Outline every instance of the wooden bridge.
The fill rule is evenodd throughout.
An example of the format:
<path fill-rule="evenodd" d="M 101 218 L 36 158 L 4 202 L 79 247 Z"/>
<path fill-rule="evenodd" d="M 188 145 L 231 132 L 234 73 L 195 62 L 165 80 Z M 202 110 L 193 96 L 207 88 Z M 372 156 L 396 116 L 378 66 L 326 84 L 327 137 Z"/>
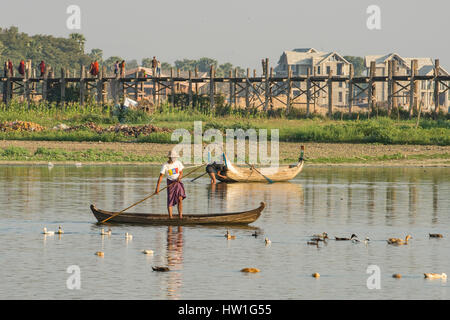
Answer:
<path fill-rule="evenodd" d="M 367 76 L 353 76 L 353 67 L 350 66 L 350 75 L 333 75 L 331 71 L 326 75 L 316 75 L 315 70 L 309 70 L 306 76 L 294 76 L 288 67 L 287 77 L 274 76 L 273 68 L 269 68 L 269 60 L 265 59 L 263 74 L 257 77 L 255 69 L 251 75 L 248 68 L 246 75 L 238 75 L 237 70 L 230 71 L 228 77 L 216 77 L 214 67 L 210 66 L 210 71 L 207 77 L 198 77 L 198 70 L 189 71 L 188 76 L 182 77 L 172 69 L 169 76 L 160 76 L 153 70 L 149 76 L 137 70 L 133 77 L 125 77 L 124 73 L 111 76 L 107 74 L 104 66 L 96 77 L 89 76 L 84 66 L 81 66 L 79 74 L 61 69 L 59 78 L 49 66 L 42 77 L 36 77 L 36 70 L 31 68 L 31 62 L 27 62 L 24 76 L 15 76 L 5 67 L 3 76 L 0 80 L 3 96 L 3 102 L 8 105 L 14 97 L 19 96 L 28 103 L 34 100 L 47 100 L 50 89 L 57 87 L 59 95 L 59 104 L 66 104 L 66 91 L 68 86 L 76 86 L 80 104 L 84 104 L 89 92 L 93 93 L 97 102 L 103 104 L 112 102 L 116 104 L 126 97 L 138 100 L 146 98 L 156 105 L 168 100 L 173 106 L 175 94 L 186 93 L 188 105 L 192 105 L 194 95 L 209 96 L 210 107 L 214 108 L 216 95 L 225 96 L 228 103 L 234 106 L 238 105 L 238 99 L 245 99 L 245 107 L 256 107 L 266 111 L 274 106 L 275 101 L 286 107 L 288 112 L 296 105 L 305 105 L 307 115 L 314 111 L 320 94 L 327 97 L 327 112 L 331 117 L 335 103 L 333 93 L 333 83 L 345 83 L 346 93 L 345 108 L 351 113 L 356 100 L 364 99 L 369 110 L 375 110 L 379 105 L 376 100 L 375 84 L 379 82 L 387 83 L 388 93 L 385 103 L 389 114 L 398 104 L 397 97 L 407 97 L 408 103 L 407 107 L 411 116 L 414 110 L 421 110 L 417 91 L 421 81 L 431 81 L 434 85 L 433 99 L 434 103 L 433 113 L 440 111 L 439 96 L 449 90 L 450 76 L 440 74 L 439 59 L 435 60 L 433 75 L 419 75 L 417 71 L 417 59 L 411 62 L 411 72 L 407 75 L 396 75 L 396 61 L 389 61 L 387 76 L 375 76 L 375 62 L 372 62 Z M 150 94 L 146 93 L 144 86 L 150 86 Z M 180 92 L 180 83 L 187 89 Z M 199 84 L 208 91 L 199 91 Z"/>

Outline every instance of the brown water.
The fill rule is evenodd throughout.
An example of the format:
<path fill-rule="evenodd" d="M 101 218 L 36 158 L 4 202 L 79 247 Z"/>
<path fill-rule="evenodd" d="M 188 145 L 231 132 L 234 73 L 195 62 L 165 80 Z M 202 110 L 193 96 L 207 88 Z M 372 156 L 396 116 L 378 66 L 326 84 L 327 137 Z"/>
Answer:
<path fill-rule="evenodd" d="M 185 213 L 207 213 L 243 210 L 257 207 L 262 200 L 268 204 L 260 218 L 248 228 L 229 228 L 236 240 L 225 240 L 226 227 L 181 227 L 122 225 L 112 224 L 112 237 L 103 237 L 89 208 L 91 202 L 107 210 L 119 210 L 153 192 L 159 167 L 107 166 L 56 166 L 52 169 L 36 166 L 0 166 L 0 299 L 283 299 L 449 299 L 449 282 L 423 279 L 423 272 L 445 272 L 450 275 L 450 214 L 450 170 L 433 168 L 307 168 L 291 183 L 218 185 L 213 189 L 208 183 L 210 179 L 202 178 L 193 183 L 186 179 L 185 185 L 188 197 L 184 203 Z M 349 236 L 354 232 L 360 239 L 371 238 L 370 244 L 330 241 L 318 248 L 305 244 L 310 236 L 325 231 L 331 236 Z M 130 211 L 141 212 L 165 212 L 165 192 Z M 79 265 L 81 272 L 81 290 L 69 290 L 65 284 L 70 274 L 65 271 L 71 265 Z M 366 270 L 369 265 L 378 265 L 381 271 L 381 289 L 368 289 L 366 283 L 369 275 Z M 409 245 L 396 247 L 386 244 L 387 237 L 404 237 L 408 234 L 414 236 Z M 44 226 L 54 231 L 62 224 L 65 235 L 44 236 L 41 232 Z M 171 272 L 160 273 L 150 270 L 153 265 L 170 266 Z M 244 274 L 238 271 L 245 267 L 257 267 L 262 271 L 257 274 Z M 428 232 L 444 233 L 444 239 L 429 239 Z M 143 249 L 154 249 L 154 256 L 142 254 Z M 256 229 L 264 235 L 257 238 L 250 236 Z M 131 242 L 124 239 L 125 231 L 133 235 Z M 398 280 L 391 277 L 393 273 L 401 273 L 404 277 Z M 265 247 L 264 236 L 271 238 L 272 244 Z M 106 252 L 103 258 L 93 255 L 98 250 Z M 320 272 L 320 279 L 311 278 L 312 272 Z"/>

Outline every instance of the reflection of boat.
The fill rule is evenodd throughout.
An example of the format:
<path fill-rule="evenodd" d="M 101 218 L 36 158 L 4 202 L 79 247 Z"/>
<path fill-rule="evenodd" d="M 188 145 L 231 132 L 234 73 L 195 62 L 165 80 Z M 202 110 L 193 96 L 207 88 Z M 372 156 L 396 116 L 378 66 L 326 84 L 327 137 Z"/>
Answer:
<path fill-rule="evenodd" d="M 294 178 L 302 171 L 304 165 L 304 161 L 301 157 L 298 163 L 294 165 L 274 167 L 264 167 L 256 169 L 253 167 L 242 167 L 233 165 L 229 160 L 225 154 L 223 154 L 224 159 L 226 168 L 224 174 L 228 179 L 224 179 L 217 175 L 217 179 L 223 182 L 265 182 L 269 181 L 264 177 L 266 177 L 274 182 L 286 181 L 290 180 Z"/>
<path fill-rule="evenodd" d="M 168 225 L 209 224 L 224 224 L 228 225 L 237 224 L 248 224 L 257 220 L 265 207 L 265 203 L 263 201 L 258 208 L 252 210 L 240 212 L 211 214 L 195 215 L 183 214 L 182 220 L 176 217 L 169 219 L 168 214 L 150 214 L 128 213 L 123 213 L 113 218 L 114 222 L 129 223 L 134 223 Z M 102 210 L 97 208 L 93 205 L 91 205 L 91 210 L 98 221 L 102 221 L 110 217 L 116 213 Z"/>
<path fill-rule="evenodd" d="M 245 207 L 249 207 L 255 204 L 255 199 L 261 199 L 267 203 L 270 203 L 272 207 L 285 208 L 291 212 L 297 212 L 299 207 L 303 204 L 304 194 L 302 185 L 298 183 L 288 182 L 281 182 L 273 184 L 264 183 L 222 183 L 226 188 L 223 199 L 220 203 L 223 203 L 222 211 L 234 211 L 243 206 Z"/>

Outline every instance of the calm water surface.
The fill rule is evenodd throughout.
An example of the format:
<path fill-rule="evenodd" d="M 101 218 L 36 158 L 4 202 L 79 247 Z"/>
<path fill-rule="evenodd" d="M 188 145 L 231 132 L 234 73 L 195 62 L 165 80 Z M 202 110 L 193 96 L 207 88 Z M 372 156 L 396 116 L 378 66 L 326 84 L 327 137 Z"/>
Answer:
<path fill-rule="evenodd" d="M 191 183 L 187 178 L 185 184 L 188 197 L 184 202 L 185 213 L 207 213 L 239 211 L 257 207 L 262 200 L 268 204 L 260 218 L 248 228 L 229 228 L 236 240 L 225 240 L 226 227 L 186 227 L 148 226 L 111 224 L 112 237 L 103 237 L 89 208 L 91 202 L 107 210 L 120 210 L 153 192 L 160 167 L 106 166 L 56 166 L 52 169 L 36 166 L 0 166 L 0 299 L 7 299 L 449 299 L 449 282 L 423 279 L 423 272 L 445 272 L 450 275 L 450 214 L 450 170 L 433 168 L 307 168 L 291 183 L 259 184 L 234 184 L 210 186 L 206 177 Z M 355 232 L 361 240 L 368 236 L 372 241 L 368 244 L 330 241 L 319 248 L 305 244 L 311 235 L 324 231 L 331 236 L 349 236 Z M 135 212 L 166 212 L 164 192 L 131 210 Z M 78 264 L 81 271 L 81 290 L 70 290 L 66 288 L 67 267 Z M 381 290 L 369 290 L 365 284 L 369 276 L 365 269 L 372 264 L 379 266 L 381 271 Z M 389 246 L 385 240 L 389 237 L 405 237 L 408 233 L 414 237 L 408 246 Z M 62 224 L 65 235 L 45 236 L 41 233 L 44 226 L 51 230 L 55 230 Z M 151 265 L 169 266 L 172 271 L 165 273 L 152 272 Z M 262 271 L 257 274 L 244 274 L 238 271 L 245 267 L 257 267 Z M 444 239 L 428 239 L 428 232 L 444 233 Z M 154 249 L 154 256 L 142 254 L 143 249 Z M 264 235 L 257 238 L 250 236 L 256 229 Z M 133 240 L 125 241 L 124 232 L 133 234 Z M 404 277 L 398 280 L 391 277 L 393 273 L 401 273 Z M 106 252 L 103 258 L 93 255 L 98 250 Z M 272 240 L 271 246 L 265 246 L 264 236 Z M 311 278 L 312 272 L 320 272 L 320 279 Z"/>

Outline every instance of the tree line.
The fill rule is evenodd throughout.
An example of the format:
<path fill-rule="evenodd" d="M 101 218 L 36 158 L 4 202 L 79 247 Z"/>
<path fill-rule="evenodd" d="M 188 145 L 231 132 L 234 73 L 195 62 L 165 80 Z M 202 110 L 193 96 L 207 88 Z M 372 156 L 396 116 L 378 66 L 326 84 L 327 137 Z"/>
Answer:
<path fill-rule="evenodd" d="M 125 60 L 119 56 L 112 56 L 105 59 L 103 55 L 103 50 L 98 48 L 91 49 L 89 53 L 85 53 L 85 45 L 86 39 L 82 34 L 76 33 L 70 34 L 68 38 L 56 37 L 49 35 L 35 35 L 31 36 L 25 33 L 19 31 L 18 27 L 12 26 L 9 28 L 0 28 L 0 60 L 2 64 L 10 58 L 16 68 L 21 60 L 32 60 L 33 65 L 36 69 L 42 59 L 47 66 L 52 66 L 53 70 L 60 70 L 60 68 L 79 71 L 80 65 L 89 66 L 90 63 L 95 60 L 106 67 L 109 73 L 113 72 L 115 62 Z M 166 62 L 161 62 L 161 70 L 168 70 L 172 68 L 184 71 L 194 71 L 196 67 L 199 72 L 209 72 L 211 64 L 215 67 L 217 77 L 228 76 L 230 71 L 237 70 L 239 76 L 245 75 L 245 70 L 228 62 L 221 64 L 215 59 L 206 57 L 196 59 L 188 59 L 176 60 L 173 65 Z M 139 66 L 151 68 L 152 62 L 152 58 L 142 58 L 140 65 L 136 59 L 126 61 L 126 69 L 132 69 Z M 360 75 L 364 69 L 363 59 L 359 57 L 345 56 L 346 59 L 354 65 L 355 75 Z"/>

